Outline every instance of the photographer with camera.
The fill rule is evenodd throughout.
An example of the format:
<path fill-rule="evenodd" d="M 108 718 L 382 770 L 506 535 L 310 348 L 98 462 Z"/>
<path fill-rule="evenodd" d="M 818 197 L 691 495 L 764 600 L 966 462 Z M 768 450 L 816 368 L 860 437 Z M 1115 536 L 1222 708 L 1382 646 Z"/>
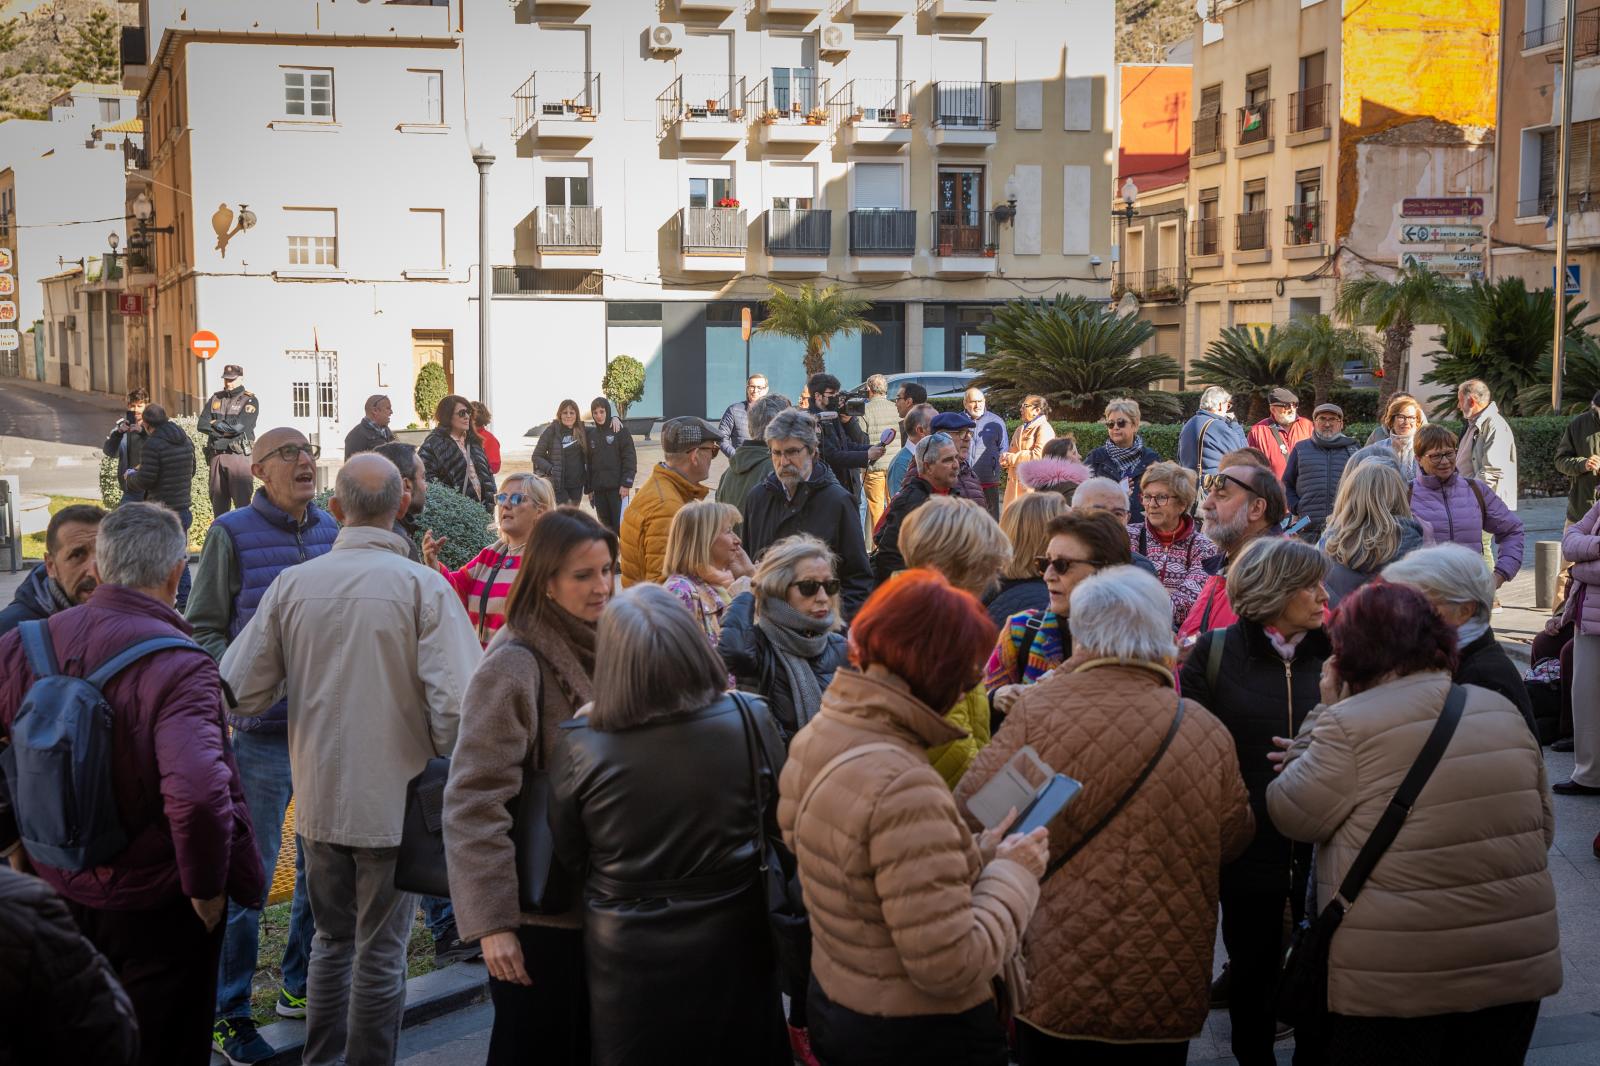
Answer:
<path fill-rule="evenodd" d="M 232 364 L 224 367 L 222 375 L 225 387 L 210 396 L 197 421 L 197 430 L 205 439 L 203 453 L 209 468 L 209 490 L 214 514 L 219 516 L 234 508 L 248 508 L 254 491 L 251 472 L 250 454 L 259 412 L 259 401 L 241 382 L 243 371 L 241 366 Z"/>
<path fill-rule="evenodd" d="M 141 417 L 150 396 L 144 388 L 135 388 L 127 394 L 127 407 L 124 415 L 114 426 L 103 445 L 102 450 L 104 455 L 117 460 L 117 484 L 126 486 L 126 473 L 139 466 L 147 435 Z M 122 499 L 126 501 L 143 501 L 143 492 L 125 487 Z"/>
<path fill-rule="evenodd" d="M 866 400 L 861 398 L 840 397 L 840 380 L 827 372 L 811 375 L 808 384 L 810 399 L 808 409 L 819 420 L 819 441 L 821 457 L 853 499 L 859 503 L 862 489 L 862 472 L 884 454 L 884 446 L 867 441 L 863 425 Z"/>

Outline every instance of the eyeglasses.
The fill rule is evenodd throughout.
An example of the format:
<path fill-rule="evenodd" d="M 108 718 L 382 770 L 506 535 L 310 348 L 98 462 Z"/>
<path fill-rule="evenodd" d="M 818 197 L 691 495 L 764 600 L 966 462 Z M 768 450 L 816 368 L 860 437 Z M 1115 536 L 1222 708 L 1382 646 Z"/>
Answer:
<path fill-rule="evenodd" d="M 1454 463 L 1457 455 L 1452 451 L 1435 451 L 1423 455 L 1422 458 L 1436 464 L 1447 463 Z"/>
<path fill-rule="evenodd" d="M 1249 484 L 1235 477 L 1222 473 L 1206 475 L 1202 481 L 1203 489 L 1209 494 L 1225 488 L 1228 482 L 1236 485 L 1252 495 L 1257 495 L 1256 490 Z"/>
<path fill-rule="evenodd" d="M 286 463 L 295 463 L 302 452 L 314 461 L 320 456 L 320 446 L 307 443 L 300 444 L 287 444 L 266 453 L 266 458 L 276 458 Z"/>
<path fill-rule="evenodd" d="M 809 597 L 815 596 L 819 591 L 824 591 L 830 596 L 838 595 L 841 588 L 841 581 L 837 579 L 831 579 L 824 581 L 806 579 L 792 582 L 789 587 L 800 590 L 802 596 Z"/>
<path fill-rule="evenodd" d="M 1398 414 L 1393 417 L 1392 421 L 1396 423 L 1403 422 L 1414 423 L 1420 421 L 1420 415 L 1414 414 Z"/>
<path fill-rule="evenodd" d="M 509 493 L 501 492 L 495 496 L 495 502 L 500 505 L 515 507 L 532 500 L 531 496 L 520 492 L 514 493 Z"/>
<path fill-rule="evenodd" d="M 1164 507 L 1173 500 L 1173 496 L 1166 494 L 1153 494 L 1145 493 L 1141 495 L 1142 501 L 1146 507 L 1153 507 L 1157 508 Z"/>
<path fill-rule="evenodd" d="M 1075 565 L 1081 564 L 1090 566 L 1098 570 L 1106 564 L 1102 561 L 1098 560 L 1075 559 L 1064 557 L 1037 556 L 1034 560 L 1035 568 L 1041 577 L 1046 577 L 1052 571 L 1061 576 L 1065 576 L 1071 569 Z"/>
<path fill-rule="evenodd" d="M 1117 419 L 1115 420 L 1106 420 L 1104 424 L 1108 429 L 1120 429 L 1128 427 L 1133 423 L 1126 419 Z"/>

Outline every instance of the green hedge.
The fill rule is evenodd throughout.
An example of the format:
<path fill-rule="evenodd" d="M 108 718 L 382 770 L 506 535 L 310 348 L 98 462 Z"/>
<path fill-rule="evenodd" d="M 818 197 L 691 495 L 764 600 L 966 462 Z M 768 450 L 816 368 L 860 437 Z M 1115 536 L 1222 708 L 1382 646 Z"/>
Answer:
<path fill-rule="evenodd" d="M 209 471 L 201 452 L 203 438 L 195 431 L 196 418 L 185 416 L 174 419 L 187 433 L 195 449 L 195 472 L 191 483 L 190 502 L 193 517 L 189 534 L 191 550 L 196 550 L 202 545 L 214 517 L 209 492 Z M 99 472 L 99 482 L 103 507 L 114 509 L 123 497 L 123 487 L 117 480 L 117 458 L 102 456 Z"/>
<path fill-rule="evenodd" d="M 424 509 L 417 521 L 417 546 L 421 548 L 421 531 L 430 531 L 436 536 L 448 538 L 439 552 L 439 561 L 449 568 L 458 569 L 472 560 L 485 548 L 496 542 L 497 534 L 491 526 L 492 518 L 482 505 L 441 484 L 429 482 Z M 315 497 L 316 503 L 327 510 L 333 491 L 324 490 Z"/>

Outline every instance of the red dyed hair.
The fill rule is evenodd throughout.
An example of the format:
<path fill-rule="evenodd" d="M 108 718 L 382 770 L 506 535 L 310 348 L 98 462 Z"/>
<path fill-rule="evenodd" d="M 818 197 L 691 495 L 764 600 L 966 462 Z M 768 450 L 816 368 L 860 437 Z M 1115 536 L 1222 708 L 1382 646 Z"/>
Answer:
<path fill-rule="evenodd" d="M 1381 582 L 1365 585 L 1342 601 L 1328 628 L 1340 676 L 1355 691 L 1366 690 L 1387 675 L 1403 676 L 1437 670 L 1453 674 L 1458 662 L 1455 633 L 1421 592 L 1409 586 Z"/>
<path fill-rule="evenodd" d="M 951 585 L 944 576 L 931 569 L 919 568 L 901 572 L 871 595 L 850 624 L 850 660 L 860 669 L 879 664 L 907 682 L 914 696 L 942 714 L 978 681 L 984 663 L 996 640 L 996 627 L 975 597 Z"/>

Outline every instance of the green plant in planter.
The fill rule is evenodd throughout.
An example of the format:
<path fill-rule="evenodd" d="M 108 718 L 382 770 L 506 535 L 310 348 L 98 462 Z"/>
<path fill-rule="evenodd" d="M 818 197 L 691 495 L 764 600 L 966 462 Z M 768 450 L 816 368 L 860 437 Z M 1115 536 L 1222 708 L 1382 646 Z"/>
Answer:
<path fill-rule="evenodd" d="M 209 471 L 201 452 L 203 438 L 195 431 L 196 419 L 190 415 L 172 419 L 184 429 L 195 449 L 195 472 L 191 481 L 190 500 L 192 522 L 189 532 L 191 549 L 202 545 L 214 517 L 209 492 Z M 117 479 L 117 458 L 102 456 L 99 472 L 99 482 L 103 506 L 109 510 L 116 507 L 123 497 L 123 487 Z"/>
<path fill-rule="evenodd" d="M 447 539 L 439 551 L 439 561 L 448 568 L 458 569 L 471 561 L 485 548 L 496 542 L 498 535 L 492 525 L 492 518 L 480 504 L 445 486 L 435 483 L 428 483 L 424 509 L 417 522 L 417 544 L 420 549 L 421 532 L 426 531 Z M 315 503 L 329 511 L 333 490 L 325 490 L 315 496 Z"/>
<path fill-rule="evenodd" d="M 426 421 L 432 419 L 438 405 L 449 392 L 449 385 L 443 367 L 436 363 L 428 362 L 423 365 L 418 372 L 414 388 L 414 405 L 419 419 Z"/>
<path fill-rule="evenodd" d="M 628 407 L 643 398 L 645 383 L 645 368 L 640 361 L 630 355 L 619 355 L 612 358 L 607 366 L 601 385 L 602 392 L 615 408 L 617 418 L 626 418 Z"/>

